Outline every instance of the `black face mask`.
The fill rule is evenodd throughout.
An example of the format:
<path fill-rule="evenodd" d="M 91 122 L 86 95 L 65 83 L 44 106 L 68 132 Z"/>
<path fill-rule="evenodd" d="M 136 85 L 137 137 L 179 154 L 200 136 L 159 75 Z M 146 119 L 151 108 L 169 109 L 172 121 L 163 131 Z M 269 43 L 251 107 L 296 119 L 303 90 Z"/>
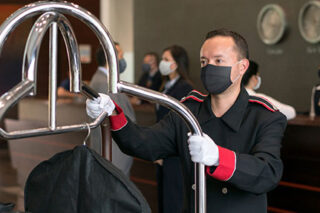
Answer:
<path fill-rule="evenodd" d="M 230 76 L 232 67 L 230 66 L 217 66 L 210 64 L 209 64 L 204 67 L 201 68 L 201 79 L 204 86 L 207 91 L 211 94 L 219 94 L 225 91 L 232 83 Z"/>
<path fill-rule="evenodd" d="M 142 65 L 142 71 L 143 73 L 147 73 L 151 70 L 151 66 L 149 64 L 145 63 L 143 64 Z"/>
<path fill-rule="evenodd" d="M 125 59 L 123 58 L 124 59 L 120 59 L 119 62 L 119 72 L 122 73 L 125 71 L 127 65 Z"/>

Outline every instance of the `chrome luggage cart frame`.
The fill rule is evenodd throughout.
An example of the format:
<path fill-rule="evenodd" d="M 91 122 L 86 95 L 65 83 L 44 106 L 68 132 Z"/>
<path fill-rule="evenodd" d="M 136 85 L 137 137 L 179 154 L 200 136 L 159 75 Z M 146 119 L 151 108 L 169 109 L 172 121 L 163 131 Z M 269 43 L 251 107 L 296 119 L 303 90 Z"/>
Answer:
<path fill-rule="evenodd" d="M 84 130 L 88 128 L 95 128 L 103 122 L 107 116 L 106 112 L 102 113 L 97 119 L 88 124 L 80 124 L 61 126 L 57 126 L 56 121 L 57 65 L 57 37 L 59 28 L 66 46 L 69 63 L 70 77 L 70 91 L 83 94 L 90 98 L 94 98 L 94 93 L 90 93 L 90 88 L 83 84 L 81 78 L 81 66 L 78 45 L 71 25 L 67 19 L 63 14 L 70 15 L 80 20 L 88 26 L 96 35 L 99 40 L 106 55 L 109 66 L 109 92 L 114 93 L 122 92 L 139 97 L 143 99 L 161 104 L 173 110 L 181 116 L 187 124 L 190 130 L 193 134 L 202 135 L 201 127 L 194 116 L 185 106 L 175 99 L 169 96 L 127 82 L 119 81 L 119 68 L 117 56 L 112 38 L 105 27 L 98 19 L 85 9 L 75 4 L 66 2 L 36 2 L 27 5 L 13 13 L 0 27 L 0 55 L 4 43 L 11 32 L 21 23 L 26 19 L 40 14 L 29 34 L 24 53 L 22 72 L 22 81 L 6 93 L 0 97 L 0 120 L 2 119 L 7 110 L 25 96 L 29 95 L 33 96 L 36 95 L 37 78 L 37 61 L 42 40 L 47 30 L 50 30 L 49 61 L 49 110 L 48 127 L 35 129 L 7 132 L 0 127 L 0 137 L 7 139 L 15 139 L 64 133 Z M 206 193 L 205 166 L 202 164 L 195 164 L 195 212 L 200 213 L 206 213 Z"/>

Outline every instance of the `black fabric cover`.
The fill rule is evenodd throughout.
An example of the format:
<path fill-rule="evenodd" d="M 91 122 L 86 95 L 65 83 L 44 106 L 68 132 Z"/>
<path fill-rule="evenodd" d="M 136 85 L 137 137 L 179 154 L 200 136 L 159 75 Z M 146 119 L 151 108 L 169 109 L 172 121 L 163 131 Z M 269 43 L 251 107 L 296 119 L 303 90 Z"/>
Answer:
<path fill-rule="evenodd" d="M 15 205 L 11 203 L 0 203 L 0 213 L 8 213 L 12 212 L 13 209 Z"/>
<path fill-rule="evenodd" d="M 85 146 L 78 146 L 72 150 L 67 151 L 57 154 L 50 159 L 41 163 L 33 169 L 27 180 L 25 188 L 25 211 L 35 213 L 48 213 L 52 212 L 67 213 L 103 213 L 109 212 L 114 213 L 136 212 L 143 213 L 151 211 L 145 199 L 135 185 L 118 169 L 98 154 Z"/>

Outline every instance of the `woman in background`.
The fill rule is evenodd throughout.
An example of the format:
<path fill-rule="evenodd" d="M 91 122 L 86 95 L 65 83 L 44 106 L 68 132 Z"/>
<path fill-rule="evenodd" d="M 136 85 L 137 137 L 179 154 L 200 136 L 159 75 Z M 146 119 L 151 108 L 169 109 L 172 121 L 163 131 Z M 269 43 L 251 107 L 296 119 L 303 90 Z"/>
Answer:
<path fill-rule="evenodd" d="M 160 88 L 160 92 L 173 97 L 179 100 L 192 91 L 193 87 L 191 82 L 188 77 L 189 62 L 187 53 L 184 48 L 174 45 L 164 49 L 159 67 L 160 72 L 164 79 L 161 87 Z M 183 181 L 181 165 L 178 157 L 171 157 L 157 161 L 159 165 L 158 168 L 158 188 L 159 212 L 167 213 L 171 212 L 174 213 L 182 211 L 183 203 Z M 166 107 L 157 105 L 156 108 L 157 121 L 161 120 L 170 110 Z"/>
<path fill-rule="evenodd" d="M 296 114 L 295 108 L 291 106 L 283 103 L 265 94 L 256 92 L 260 87 L 261 83 L 261 79 L 259 71 L 259 65 L 254 61 L 250 60 L 250 64 L 247 70 L 242 79 L 242 83 L 244 86 L 247 92 L 250 96 L 255 96 L 263 98 L 267 100 L 273 104 L 277 109 L 286 116 L 288 121 L 289 120 L 295 118 Z"/>

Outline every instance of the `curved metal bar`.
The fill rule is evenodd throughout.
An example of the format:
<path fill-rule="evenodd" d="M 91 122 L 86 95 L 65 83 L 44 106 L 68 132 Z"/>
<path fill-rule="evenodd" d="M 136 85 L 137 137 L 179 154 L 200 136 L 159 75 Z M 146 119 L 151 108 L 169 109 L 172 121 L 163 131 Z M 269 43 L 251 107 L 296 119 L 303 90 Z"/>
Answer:
<path fill-rule="evenodd" d="M 105 112 L 100 115 L 99 116 L 95 121 L 88 124 L 82 124 L 64 126 L 58 127 L 54 130 L 52 130 L 49 128 L 40 128 L 28 130 L 22 130 L 9 132 L 9 133 L 0 128 L 0 136 L 1 136 L 6 139 L 15 139 L 31 137 L 51 135 L 64 133 L 84 130 L 88 128 L 89 124 L 90 128 L 95 128 L 100 125 L 100 124 L 104 119 L 107 115 L 107 112 Z"/>
<path fill-rule="evenodd" d="M 32 90 L 34 86 L 34 81 L 24 80 L 11 89 L 10 91 L 2 95 L 0 99 L 0 120 L 2 120 L 2 118 L 6 111 L 12 106 L 18 102 L 21 98 L 25 96 Z"/>
<path fill-rule="evenodd" d="M 200 126 L 197 120 L 189 109 L 184 105 L 175 99 L 171 97 L 161 93 L 142 87 L 126 82 L 118 82 L 118 87 L 119 91 L 123 92 L 151 101 L 159 103 L 175 111 L 186 123 L 193 134 L 202 135 L 202 131 Z M 196 212 L 202 213 L 206 212 L 206 195 L 205 166 L 202 164 L 195 164 L 195 194 L 196 192 L 195 201 L 195 208 Z"/>
<path fill-rule="evenodd" d="M 109 66 L 110 71 L 109 80 L 109 91 L 113 93 L 117 93 L 117 84 L 119 80 L 118 69 L 118 63 L 116 51 L 111 37 L 104 25 L 94 16 L 89 12 L 81 7 L 75 4 L 66 2 L 37 2 L 25 6 L 15 12 L 9 17 L 6 20 L 0 27 L 0 55 L 1 53 L 2 47 L 10 32 L 11 32 L 21 23 L 26 19 L 42 13 L 43 12 L 48 12 L 53 11 L 64 14 L 67 14 L 77 18 L 86 24 L 97 36 L 101 44 L 106 55 Z"/>
<path fill-rule="evenodd" d="M 53 12 L 47 12 L 42 15 L 37 19 L 30 32 L 27 41 L 25 49 L 23 58 L 22 77 L 23 80 L 27 79 L 35 82 L 33 91 L 30 95 L 36 95 L 37 75 L 37 65 L 39 53 L 42 41 L 44 36 L 49 28 L 53 23 L 57 23 L 66 44 L 67 54 L 69 62 L 70 77 L 70 90 L 73 92 L 80 92 L 80 88 L 81 76 L 80 77 L 81 69 L 80 56 L 77 41 L 74 33 L 71 26 L 70 22 L 61 14 Z"/>
<path fill-rule="evenodd" d="M 106 28 L 101 24 L 99 20 L 90 13 L 77 5 L 65 2 L 38 2 L 25 6 L 14 13 L 0 26 L 0 54 L 4 42 L 7 38 L 9 33 L 19 24 L 25 19 L 39 14 L 42 12 L 54 11 L 60 13 L 68 14 L 77 18 L 86 24 L 97 36 L 107 56 L 109 67 L 109 91 L 116 94 L 118 90 L 149 100 L 159 102 L 177 112 L 187 123 L 192 133 L 201 135 L 201 129 L 197 121 L 189 110 L 177 101 L 173 100 L 167 96 L 124 82 L 119 82 L 118 67 L 118 63 L 117 56 L 113 42 Z M 29 137 L 42 135 L 57 134 L 64 132 L 76 131 L 85 129 L 87 125 L 70 125 L 72 126 L 58 127 L 53 131 L 47 128 L 38 129 L 26 131 L 21 131 L 13 133 L 6 133 L 0 128 L 0 134 L 7 138 Z M 202 213 L 206 212 L 205 176 L 204 165 L 196 164 L 195 170 L 196 194 L 196 212 Z M 18 98 L 11 98 L 9 102 L 4 102 L 8 107 L 15 102 L 13 100 L 21 99 L 20 94 L 15 93 L 12 95 Z M 93 123 L 98 124 L 102 122 L 104 114 L 99 116 Z M 24 95 L 27 89 L 24 89 L 21 94 Z M 34 86 L 31 82 L 31 88 Z M 20 93 L 22 91 L 16 91 Z"/>
<path fill-rule="evenodd" d="M 137 96 L 143 99 L 161 104 L 173 110 L 178 113 L 182 119 L 186 122 L 189 128 L 192 132 L 193 133 L 198 135 L 202 135 L 201 127 L 197 121 L 197 120 L 187 107 L 172 97 L 159 92 L 136 85 L 126 82 L 120 81 L 118 84 L 118 89 L 122 92 L 124 92 L 132 95 Z"/>
<path fill-rule="evenodd" d="M 96 34 L 100 41 L 108 57 L 108 61 L 110 65 L 110 70 L 112 71 L 110 74 L 110 84 L 114 86 L 111 87 L 112 92 L 117 92 L 117 86 L 118 76 L 117 72 L 118 66 L 116 53 L 111 37 L 105 28 L 96 17 L 84 9 L 74 4 L 65 2 L 61 3 L 53 2 L 39 2 L 30 4 L 18 10 L 9 17 L 0 27 L 0 54 L 2 49 L 3 45 L 9 34 L 11 32 L 21 23 L 27 18 L 40 14 L 41 12 L 54 11 L 71 15 L 79 19 L 89 26 Z M 13 104 L 17 102 L 21 97 L 27 95 L 21 93 L 17 91 L 17 93 L 11 93 L 11 101 L 4 100 L 2 99 L 6 97 L 1 97 L 1 102 L 6 105 L 1 110 L 2 116 L 8 108 Z M 14 139 L 14 135 L 1 130 L 1 135 L 5 138 L 9 137 Z M 65 127 L 58 127 L 56 132 L 61 132 L 61 129 L 72 131 L 76 130 Z M 18 137 L 23 137 L 24 133 L 29 138 L 27 129 Z M 49 130 L 42 134 L 56 134 L 49 131 Z M 31 87 L 33 88 L 34 84 L 33 82 Z M 32 134 L 32 136 L 36 136 L 36 134 Z M 98 122 L 101 123 L 103 119 Z M 31 93 L 31 90 L 27 91 Z M 63 23 L 68 23 L 66 22 L 60 22 Z"/>

